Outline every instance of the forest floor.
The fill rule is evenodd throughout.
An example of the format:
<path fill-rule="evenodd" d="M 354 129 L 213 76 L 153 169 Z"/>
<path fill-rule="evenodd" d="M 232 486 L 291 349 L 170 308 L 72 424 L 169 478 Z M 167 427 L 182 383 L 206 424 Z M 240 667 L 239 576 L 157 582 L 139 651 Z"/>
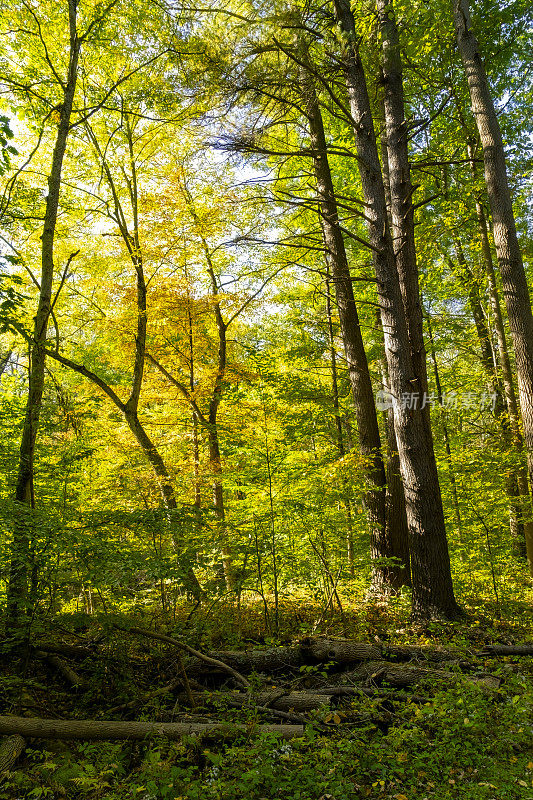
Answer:
<path fill-rule="evenodd" d="M 102 723 L 98 735 L 105 735 L 107 721 L 195 724 L 202 733 L 175 738 L 152 731 L 138 739 L 121 738 L 100 741 L 47 739 L 29 735 L 3 740 L 19 750 L 3 764 L 0 750 L 0 800 L 18 798 L 176 800 L 354 800 L 358 798 L 390 798 L 394 800 L 533 800 L 533 640 L 529 602 L 508 602 L 504 608 L 467 609 L 470 617 L 459 623 L 410 624 L 406 603 L 367 603 L 326 610 L 300 598 L 280 602 L 278 620 L 259 603 L 212 602 L 194 609 L 183 605 L 165 613 L 150 608 L 119 614 L 66 613 L 32 624 L 31 647 L 22 657 L 3 652 L 0 665 L 0 713 L 19 720 L 49 720 L 47 724 L 86 719 Z M 223 668 L 209 664 L 172 643 L 151 638 L 148 633 L 166 636 L 223 662 Z M 1 733 L 16 733 L 0 716 Z"/>

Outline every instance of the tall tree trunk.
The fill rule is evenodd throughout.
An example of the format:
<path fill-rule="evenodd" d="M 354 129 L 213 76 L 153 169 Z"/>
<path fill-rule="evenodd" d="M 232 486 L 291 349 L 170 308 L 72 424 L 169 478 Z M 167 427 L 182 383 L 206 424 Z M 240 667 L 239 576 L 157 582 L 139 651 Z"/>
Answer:
<path fill-rule="evenodd" d="M 386 508 L 386 521 L 387 535 L 392 538 L 395 543 L 394 548 L 402 563 L 400 569 L 396 568 L 396 575 L 397 581 L 402 581 L 406 585 L 411 586 L 411 574 L 409 544 L 408 540 L 409 536 L 404 490 L 401 475 L 399 456 L 394 423 L 394 410 L 392 406 L 385 410 L 385 418 L 387 445 L 387 464 L 386 469 L 387 485 Z M 382 92 L 380 94 L 380 134 L 379 141 L 383 184 L 385 196 L 388 225 L 392 229 L 390 178 L 384 104 Z M 381 361 L 381 369 L 383 390 L 390 394 L 390 385 L 386 355 L 384 351 Z M 376 323 L 383 336 L 379 310 L 376 316 Z"/>
<path fill-rule="evenodd" d="M 39 424 L 45 380 L 45 349 L 49 318 L 52 311 L 52 290 L 54 271 L 54 248 L 60 196 L 63 163 L 66 150 L 78 74 L 78 66 L 81 42 L 77 34 L 76 0 L 68 0 L 70 37 L 68 74 L 63 84 L 63 101 L 59 108 L 59 120 L 48 183 L 48 191 L 42 235 L 41 258 L 41 274 L 38 306 L 34 321 L 33 337 L 28 368 L 29 384 L 14 501 L 27 507 L 34 506 L 34 468 L 35 446 Z M 7 593 L 7 630 L 15 630 L 26 603 L 28 587 L 29 539 L 28 518 L 24 512 L 15 522 L 11 554 L 10 572 Z"/>
<path fill-rule="evenodd" d="M 390 386 L 393 397 L 395 428 L 407 511 L 413 592 L 413 615 L 426 618 L 436 616 L 456 617 L 460 612 L 454 596 L 441 496 L 433 448 L 428 441 L 426 415 L 419 407 L 410 408 L 411 403 L 403 401 L 420 391 L 420 375 L 415 375 L 403 300 L 388 221 L 384 187 L 365 75 L 357 48 L 354 18 L 347 0 L 335 0 L 335 9 L 343 36 L 344 66 L 352 116 L 355 122 L 354 131 L 368 224 L 369 241 L 372 248 L 378 288 Z"/>
<path fill-rule="evenodd" d="M 232 591 L 235 587 L 235 577 L 232 563 L 233 559 L 227 531 L 222 476 L 223 471 L 219 444 L 218 425 L 218 411 L 222 396 L 227 364 L 227 328 L 222 316 L 219 298 L 219 290 L 214 271 L 209 258 L 209 272 L 213 292 L 215 318 L 217 326 L 219 345 L 216 377 L 210 402 L 208 417 L 209 426 L 208 432 L 210 464 L 213 480 L 213 500 L 215 515 L 219 523 L 220 546 L 224 576 L 227 590 Z"/>
<path fill-rule="evenodd" d="M 412 185 L 408 144 L 408 128 L 405 117 L 405 109 L 402 66 L 399 36 L 392 3 L 387 0 L 376 0 L 382 43 L 382 65 L 383 105 L 386 136 L 384 140 L 390 198 L 390 216 L 392 224 L 393 245 L 404 307 L 410 345 L 412 364 L 416 380 L 416 390 L 422 399 L 428 392 L 426 356 L 423 334 L 423 318 L 419 287 L 414 226 L 414 212 L 412 197 L 416 187 Z M 430 404 L 422 402 L 425 419 L 428 430 L 428 447 L 432 447 Z"/>
<path fill-rule="evenodd" d="M 335 288 L 340 325 L 353 396 L 359 446 L 365 465 L 365 478 L 367 486 L 365 494 L 365 506 L 369 522 L 372 558 L 375 560 L 389 556 L 383 536 L 385 528 L 385 485 L 386 481 L 374 395 L 364 347 L 342 231 L 340 226 L 336 198 L 328 158 L 326 141 L 322 117 L 312 77 L 307 70 L 301 69 L 300 74 L 309 125 L 322 228 L 326 252 L 331 268 Z M 386 577 L 378 563 L 373 572 L 375 589 L 381 589 L 385 584 Z"/>
<path fill-rule="evenodd" d="M 472 108 L 483 150 L 484 172 L 492 218 L 494 241 L 498 263 L 502 278 L 504 295 L 515 351 L 520 403 L 530 482 L 530 487 L 533 480 L 533 317 L 528 286 L 516 230 L 502 137 L 498 119 L 494 106 L 477 39 L 472 31 L 468 0 L 454 0 L 454 22 L 459 51 L 465 69 Z M 528 555 L 530 567 L 533 571 L 533 541 L 528 539 Z"/>
<path fill-rule="evenodd" d="M 222 479 L 223 474 L 216 419 L 208 431 L 210 466 L 212 477 L 212 490 L 213 506 L 218 525 L 218 532 L 220 540 L 220 550 L 222 559 L 223 575 L 227 590 L 232 591 L 235 587 L 235 582 L 232 561 L 232 554 L 228 539 L 224 499 L 224 491 Z"/>

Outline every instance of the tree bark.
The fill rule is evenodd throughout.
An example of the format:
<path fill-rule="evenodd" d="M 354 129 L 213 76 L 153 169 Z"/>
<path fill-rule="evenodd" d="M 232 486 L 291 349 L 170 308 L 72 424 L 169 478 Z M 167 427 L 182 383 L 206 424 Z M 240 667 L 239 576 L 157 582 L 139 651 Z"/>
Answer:
<path fill-rule="evenodd" d="M 466 74 L 472 108 L 483 150 L 484 172 L 492 218 L 494 241 L 498 263 L 502 278 L 504 295 L 515 351 L 520 403 L 530 482 L 530 487 L 533 480 L 533 319 L 529 291 L 516 229 L 502 136 L 482 59 L 478 42 L 471 28 L 471 24 L 468 0 L 454 0 L 454 21 L 458 48 Z M 528 555 L 533 571 L 533 541 Z"/>
<path fill-rule="evenodd" d="M 335 7 L 343 38 L 344 67 L 352 117 L 356 123 L 354 129 L 369 234 L 377 280 L 388 370 L 394 409 L 395 429 L 406 502 L 411 560 L 414 616 L 426 618 L 434 616 L 456 617 L 460 612 L 454 596 L 441 495 L 432 441 L 428 440 L 427 414 L 419 406 L 411 409 L 404 399 L 419 395 L 421 374 L 416 375 L 412 364 L 411 347 L 393 246 L 388 224 L 385 193 L 365 75 L 356 45 L 355 22 L 347 0 L 335 0 Z"/>
<path fill-rule="evenodd" d="M 404 687 L 428 681 L 432 683 L 436 681 L 444 681 L 447 685 L 463 681 L 479 684 L 484 684 L 491 688 L 498 689 L 501 679 L 495 676 L 470 676 L 455 672 L 437 670 L 401 664 L 392 664 L 382 661 L 368 661 L 360 664 L 356 669 L 349 673 L 350 679 L 358 681 L 366 681 L 379 685 L 384 682 L 393 687 Z"/>
<path fill-rule="evenodd" d="M 416 187 L 412 185 L 408 144 L 408 128 L 405 117 L 405 109 L 402 66 L 399 35 L 392 4 L 386 0 L 376 0 L 382 43 L 382 64 L 383 106 L 385 122 L 384 152 L 387 162 L 387 172 L 390 196 L 390 217 L 392 225 L 393 246 L 405 313 L 411 352 L 411 358 L 416 381 L 416 389 L 422 399 L 428 392 L 426 356 L 423 334 L 423 317 L 419 286 L 414 227 L 414 211 L 412 199 Z M 423 409 L 428 433 L 428 446 L 432 447 L 429 404 L 425 404 Z"/>
<path fill-rule="evenodd" d="M 276 734 L 287 739 L 302 736 L 304 732 L 304 725 L 288 725 L 262 724 L 251 728 L 246 725 L 219 722 L 215 721 L 207 723 L 189 722 L 168 723 L 127 721 L 65 720 L 31 718 L 12 716 L 0 716 L 0 734 L 16 734 L 27 738 L 69 740 L 74 739 L 90 741 L 121 740 L 141 740 L 159 737 L 175 740 L 187 736 L 197 736 L 209 734 L 230 738 L 244 734 L 251 735 L 255 732 Z"/>
<path fill-rule="evenodd" d="M 220 660 L 238 670 L 245 672 L 265 672 L 269 674 L 276 672 L 283 672 L 298 668 L 303 662 L 299 646 L 287 646 L 260 650 L 236 651 L 209 651 L 209 656 Z M 194 662 L 193 671 L 203 669 L 200 664 Z"/>
<path fill-rule="evenodd" d="M 0 744 L 0 777 L 5 771 L 10 770 L 24 750 L 26 746 L 26 742 L 24 738 L 17 734 L 10 736 Z"/>
<path fill-rule="evenodd" d="M 13 352 L 14 351 L 10 350 L 0 357 L 0 382 L 2 377 L 10 362 Z"/>

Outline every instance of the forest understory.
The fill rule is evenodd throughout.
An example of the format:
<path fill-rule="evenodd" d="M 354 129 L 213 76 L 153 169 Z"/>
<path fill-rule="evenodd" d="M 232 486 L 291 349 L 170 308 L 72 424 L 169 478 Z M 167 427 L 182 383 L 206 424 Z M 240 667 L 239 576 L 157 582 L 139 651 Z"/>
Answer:
<path fill-rule="evenodd" d="M 520 799 L 533 797 L 533 640 L 529 623 L 530 600 L 496 609 L 488 600 L 482 614 L 471 608 L 463 622 L 412 624 L 404 597 L 388 603 L 368 600 L 353 607 L 318 606 L 300 599 L 280 603 L 277 638 L 268 628 L 263 607 L 249 600 L 240 606 L 222 601 L 206 607 L 179 606 L 171 616 L 156 610 L 124 614 L 69 613 L 34 624 L 27 651 L 2 656 L 0 733 L 5 736 L 0 746 L 1 798 L 143 798 L 227 798 L 324 800 L 450 798 Z"/>

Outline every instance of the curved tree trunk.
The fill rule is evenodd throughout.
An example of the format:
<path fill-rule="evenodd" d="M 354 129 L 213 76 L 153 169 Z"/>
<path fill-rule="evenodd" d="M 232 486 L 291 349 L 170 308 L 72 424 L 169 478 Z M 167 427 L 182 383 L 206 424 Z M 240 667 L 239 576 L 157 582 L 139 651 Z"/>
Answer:
<path fill-rule="evenodd" d="M 31 508 L 34 504 L 34 468 L 35 446 L 38 430 L 44 389 L 46 356 L 45 351 L 49 318 L 52 312 L 52 290 L 54 270 L 54 247 L 60 195 L 63 163 L 66 150 L 78 74 L 78 63 L 82 43 L 77 34 L 76 0 L 68 0 L 70 44 L 68 75 L 63 85 L 63 101 L 59 108 L 59 120 L 50 173 L 48 179 L 48 191 L 42 236 L 40 289 L 29 361 L 29 388 L 21 444 L 15 495 L 16 502 Z M 29 542 L 30 534 L 27 515 L 22 513 L 15 523 L 11 553 L 9 582 L 7 592 L 7 630 L 14 630 L 26 605 L 29 557 Z"/>

